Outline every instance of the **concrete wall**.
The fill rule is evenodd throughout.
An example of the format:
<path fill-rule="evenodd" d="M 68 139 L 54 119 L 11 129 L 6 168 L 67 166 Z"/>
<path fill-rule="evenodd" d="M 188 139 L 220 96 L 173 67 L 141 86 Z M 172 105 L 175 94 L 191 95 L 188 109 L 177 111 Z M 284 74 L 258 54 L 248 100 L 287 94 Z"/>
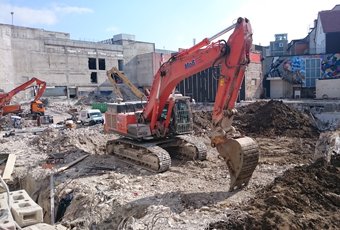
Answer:
<path fill-rule="evenodd" d="M 245 99 L 248 100 L 254 99 L 256 98 L 260 98 L 263 89 L 262 86 L 263 75 L 262 72 L 262 64 L 260 63 L 250 62 L 245 73 Z"/>
<path fill-rule="evenodd" d="M 167 61 L 170 57 L 172 55 L 168 54 L 164 54 L 152 52 L 148 53 L 140 54 L 138 55 L 133 57 L 125 67 L 124 71 L 125 73 L 134 84 L 140 87 L 151 87 L 153 80 L 154 76 L 157 72 L 163 62 Z"/>
<path fill-rule="evenodd" d="M 141 75 L 146 78 L 149 78 L 153 76 L 153 72 L 152 67 L 150 69 L 150 66 L 145 66 L 145 68 L 141 67 L 142 66 L 141 61 L 144 63 L 143 57 L 139 57 L 139 55 L 151 53 L 155 51 L 155 47 L 154 43 L 150 43 L 131 41 L 123 41 L 123 46 L 124 64 L 124 73 L 128 76 L 132 83 L 133 83 L 139 86 L 143 86 L 144 85 L 139 85 L 139 79 Z M 145 58 L 146 59 L 150 59 L 147 54 Z M 139 71 L 143 71 L 140 74 Z"/>
<path fill-rule="evenodd" d="M 276 78 L 270 78 L 270 98 L 274 99 L 287 98 L 292 98 L 293 96 L 293 85 L 286 81 L 278 77 L 274 77 Z"/>
<path fill-rule="evenodd" d="M 321 80 L 316 80 L 316 98 L 319 99 L 328 99 L 326 98 L 335 99 L 339 99 L 340 97 L 340 79 L 325 79 Z"/>
<path fill-rule="evenodd" d="M 118 59 L 123 59 L 123 47 L 118 45 L 103 44 L 73 40 L 69 40 L 69 34 L 65 33 L 54 32 L 31 28 L 22 27 L 0 24 L 0 81 L 0 89 L 8 91 L 21 84 L 31 78 L 36 77 L 47 82 L 47 86 L 62 86 L 91 87 L 95 89 L 107 81 L 106 70 L 114 66 L 118 67 Z M 96 62 L 96 69 L 90 70 L 88 63 L 90 58 L 95 58 Z M 99 71 L 99 66 L 98 59 L 105 59 L 105 69 Z M 91 72 L 97 72 L 97 83 L 91 82 Z"/>
<path fill-rule="evenodd" d="M 6 92 L 9 91 L 14 88 L 15 85 L 14 78 L 13 55 L 12 54 L 11 31 L 11 27 L 9 26 L 1 26 L 0 29 L 0 82 L 0 90 L 2 90 Z"/>
<path fill-rule="evenodd" d="M 317 25 L 315 35 L 315 44 L 317 48 L 316 49 L 316 53 L 325 53 L 326 51 L 326 37 L 322 27 L 321 21 L 319 16 L 318 15 Z"/>

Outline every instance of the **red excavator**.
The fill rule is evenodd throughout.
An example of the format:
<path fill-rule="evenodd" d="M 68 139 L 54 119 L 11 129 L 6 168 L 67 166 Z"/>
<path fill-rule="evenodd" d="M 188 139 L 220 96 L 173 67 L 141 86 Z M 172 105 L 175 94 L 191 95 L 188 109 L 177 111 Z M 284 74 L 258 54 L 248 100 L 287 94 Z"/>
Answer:
<path fill-rule="evenodd" d="M 147 103 L 108 103 L 108 110 L 105 115 L 105 130 L 117 133 L 123 137 L 108 141 L 106 147 L 107 152 L 134 164 L 138 164 L 157 172 L 164 172 L 170 167 L 171 163 L 170 153 L 174 152 L 186 155 L 196 160 L 202 160 L 206 159 L 207 150 L 205 145 L 189 134 L 193 132 L 193 116 L 188 97 L 173 93 L 178 83 L 194 74 L 211 67 L 215 69 L 218 76 L 218 88 L 215 100 L 212 117 L 213 127 L 210 137 L 212 146 L 216 148 L 220 155 L 225 160 L 229 170 L 231 180 L 229 190 L 233 190 L 247 185 L 257 165 L 259 156 L 257 143 L 251 138 L 243 136 L 232 127 L 232 121 L 236 112 L 234 108 L 249 59 L 249 54 L 252 43 L 252 30 L 248 19 L 239 17 L 236 23 L 210 38 L 206 38 L 199 43 L 188 49 L 177 53 L 161 66 L 154 78 Z M 213 41 L 232 29 L 234 29 L 227 42 L 223 40 Z"/>
<path fill-rule="evenodd" d="M 45 111 L 45 107 L 43 103 L 39 100 L 45 91 L 46 87 L 46 82 L 40 80 L 36 78 L 33 78 L 19 86 L 7 93 L 0 93 L 0 115 L 4 115 L 10 113 L 18 113 L 22 112 L 21 107 L 19 104 L 10 105 L 11 100 L 14 95 L 31 87 L 35 87 L 35 97 L 30 106 L 31 106 L 31 114 L 36 115 L 44 115 Z"/>

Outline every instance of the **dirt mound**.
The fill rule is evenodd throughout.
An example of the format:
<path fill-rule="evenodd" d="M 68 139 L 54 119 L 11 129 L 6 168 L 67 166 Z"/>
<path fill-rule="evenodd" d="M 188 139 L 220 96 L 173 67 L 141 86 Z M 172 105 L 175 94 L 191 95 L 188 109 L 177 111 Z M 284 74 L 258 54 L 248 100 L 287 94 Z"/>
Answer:
<path fill-rule="evenodd" d="M 259 135 L 271 137 L 274 136 L 301 137 L 317 137 L 319 133 L 312 120 L 305 114 L 288 106 L 281 101 L 276 101 L 272 100 L 268 102 L 257 102 L 237 108 L 239 113 L 235 116 L 233 124 L 238 130 L 247 135 L 252 134 L 255 136 Z M 212 127 L 212 112 L 208 111 L 198 111 L 194 113 L 194 130 L 197 135 L 207 133 Z"/>
<path fill-rule="evenodd" d="M 257 196 L 253 199 L 240 211 L 235 213 L 231 212 L 227 220 L 210 224 L 208 229 L 280 229 L 284 228 L 291 229 L 337 229 L 340 224 L 340 217 L 338 214 L 340 211 L 340 170 L 333 165 L 329 165 L 325 160 L 321 159 L 312 164 L 298 167 L 286 171 L 282 176 L 275 179 L 273 183 L 267 186 L 263 189 L 257 192 Z M 335 164 L 339 164 L 340 158 L 334 159 Z"/>
<path fill-rule="evenodd" d="M 211 130 L 212 126 L 212 112 L 210 111 L 197 111 L 193 113 L 194 129 L 195 134 L 197 135 L 201 135 L 206 134 Z"/>
<path fill-rule="evenodd" d="M 305 114 L 288 106 L 281 101 L 276 101 L 272 100 L 267 103 L 257 102 L 248 106 L 239 109 L 239 114 L 235 118 L 235 125 L 241 132 L 254 134 L 258 134 L 266 136 L 276 136 L 301 137 L 315 137 L 319 135 L 318 131 L 313 122 L 312 119 Z"/>

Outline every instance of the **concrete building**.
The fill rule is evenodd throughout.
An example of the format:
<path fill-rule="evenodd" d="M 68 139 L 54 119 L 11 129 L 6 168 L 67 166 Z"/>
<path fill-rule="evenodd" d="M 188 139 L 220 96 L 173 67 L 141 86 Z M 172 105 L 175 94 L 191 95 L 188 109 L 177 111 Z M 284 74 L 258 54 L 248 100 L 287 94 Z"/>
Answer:
<path fill-rule="evenodd" d="M 287 48 L 288 44 L 288 37 L 286 33 L 282 34 L 275 34 L 275 41 L 271 41 L 270 44 L 270 55 L 274 56 L 285 55 L 286 53 Z"/>
<path fill-rule="evenodd" d="M 143 69 L 136 69 L 137 61 L 136 56 L 143 54 L 154 52 L 155 48 L 153 43 L 139 42 L 134 40 L 134 36 L 121 34 L 114 36 L 111 44 L 91 42 L 75 40 L 71 40 L 69 33 L 46 31 L 47 30 L 0 24 L 0 89 L 4 91 L 8 91 L 21 84 L 31 78 L 36 77 L 47 82 L 48 87 L 46 91 L 46 95 L 67 95 L 74 96 L 86 92 L 96 90 L 111 90 L 111 86 L 107 80 L 106 71 L 114 66 L 124 71 L 127 76 L 131 77 L 134 83 L 138 83 L 137 78 L 152 78 L 153 74 L 153 70 L 148 71 L 148 66 Z"/>
<path fill-rule="evenodd" d="M 315 46 L 318 48 L 315 53 L 340 53 L 340 42 L 339 44 L 340 36 L 340 5 L 336 5 L 332 10 L 322 11 L 318 12 L 317 24 L 315 30 Z"/>
<path fill-rule="evenodd" d="M 312 98 L 316 96 L 317 87 L 316 82 L 319 79 L 329 79 L 340 78 L 340 23 L 340 5 L 336 5 L 332 10 L 322 11 L 319 12 L 317 20 L 314 21 L 314 28 L 312 28 L 306 37 L 302 39 L 292 40 L 288 45 L 287 53 L 282 55 L 273 55 L 264 59 L 265 72 L 265 78 L 270 82 L 270 86 L 266 90 L 271 92 L 270 98 L 291 98 L 295 97 Z M 322 84 L 320 81 L 317 85 L 322 86 L 329 84 L 329 82 Z M 340 84 L 340 81 L 334 81 L 334 84 Z M 332 87 L 337 89 L 337 86 Z M 329 87 L 322 87 L 327 88 L 332 89 Z"/>

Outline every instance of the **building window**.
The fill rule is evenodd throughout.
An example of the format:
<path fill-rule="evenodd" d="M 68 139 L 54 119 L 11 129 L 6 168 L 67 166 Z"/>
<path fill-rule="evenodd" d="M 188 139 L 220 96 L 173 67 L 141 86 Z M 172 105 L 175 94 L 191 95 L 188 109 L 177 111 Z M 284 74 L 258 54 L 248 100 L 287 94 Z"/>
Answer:
<path fill-rule="evenodd" d="M 256 79 L 252 79 L 251 81 L 251 85 L 254 86 L 256 86 Z"/>
<path fill-rule="evenodd" d="M 99 70 L 105 70 L 106 68 L 105 63 L 105 59 L 103 59 L 99 58 L 98 61 L 99 66 Z"/>
<path fill-rule="evenodd" d="M 96 58 L 89 58 L 88 61 L 88 66 L 90 70 L 96 70 L 97 69 L 96 64 Z"/>
<path fill-rule="evenodd" d="M 283 43 L 279 43 L 279 47 L 283 47 Z"/>
<path fill-rule="evenodd" d="M 316 79 L 320 78 L 321 74 L 321 59 L 319 58 L 308 58 L 310 59 L 306 59 L 306 78 L 304 86 L 307 87 L 315 87 L 315 85 Z"/>
<path fill-rule="evenodd" d="M 97 72 L 92 72 L 91 75 L 91 80 L 90 78 L 92 84 L 93 82 L 94 84 L 98 83 Z"/>
<path fill-rule="evenodd" d="M 124 71 L 124 60 L 120 60 L 122 59 L 118 60 L 118 70 L 120 71 Z"/>

